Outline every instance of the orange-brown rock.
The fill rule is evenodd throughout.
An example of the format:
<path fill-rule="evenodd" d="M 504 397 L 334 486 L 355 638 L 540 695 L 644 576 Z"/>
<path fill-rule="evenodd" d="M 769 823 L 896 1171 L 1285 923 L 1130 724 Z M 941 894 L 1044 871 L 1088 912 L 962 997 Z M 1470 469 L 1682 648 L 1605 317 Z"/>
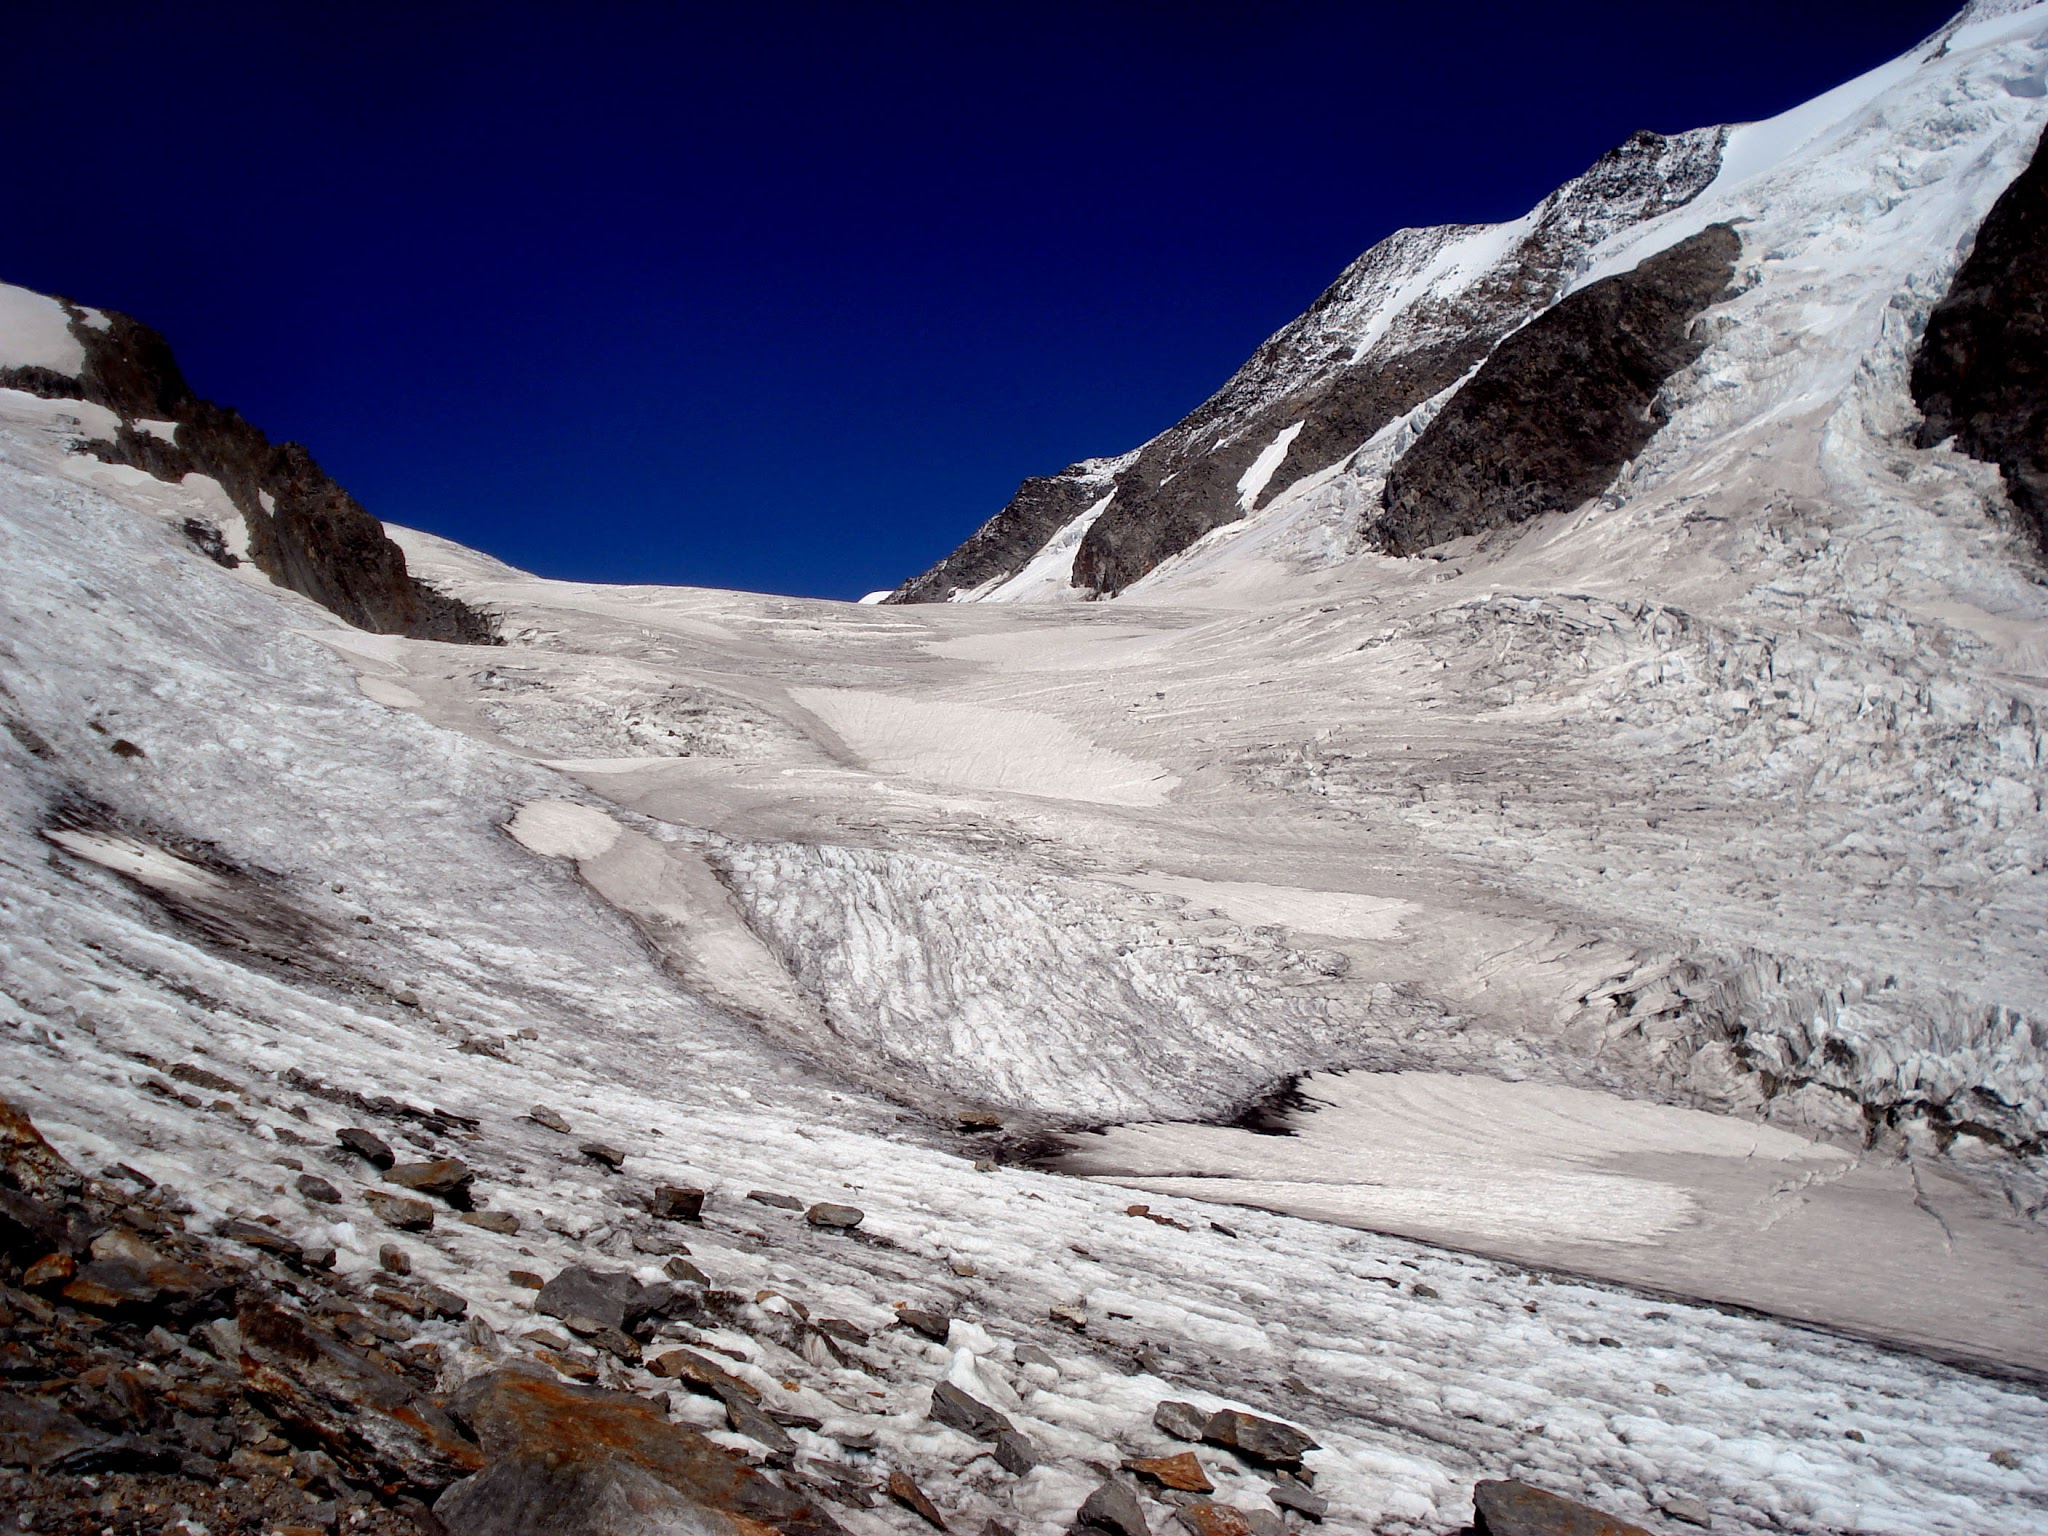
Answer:
<path fill-rule="evenodd" d="M 1127 1460 L 1124 1467 L 1140 1477 L 1178 1491 L 1206 1494 L 1215 1491 L 1197 1456 L 1190 1452 L 1183 1452 L 1171 1456 Z"/>

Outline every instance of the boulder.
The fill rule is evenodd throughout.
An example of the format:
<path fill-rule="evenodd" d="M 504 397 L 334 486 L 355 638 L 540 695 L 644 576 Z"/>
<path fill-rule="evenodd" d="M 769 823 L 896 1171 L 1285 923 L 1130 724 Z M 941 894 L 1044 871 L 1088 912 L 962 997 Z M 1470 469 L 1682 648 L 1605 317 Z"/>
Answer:
<path fill-rule="evenodd" d="M 510 1212 L 469 1210 L 462 1213 L 458 1219 L 465 1224 L 500 1235 L 517 1235 L 521 1225 L 517 1217 Z"/>
<path fill-rule="evenodd" d="M 1014 1429 L 1005 1429 L 997 1434 L 992 1441 L 993 1458 L 1005 1470 L 1016 1476 L 1024 1476 L 1039 1464 L 1037 1448 L 1025 1435 Z"/>
<path fill-rule="evenodd" d="M 340 1191 L 328 1180 L 317 1174 L 299 1174 L 294 1184 L 301 1197 L 311 1202 L 322 1204 L 340 1204 L 342 1199 Z"/>
<path fill-rule="evenodd" d="M 811 1226 L 829 1229 L 848 1230 L 858 1227 L 864 1218 L 864 1213 L 858 1208 L 847 1205 L 827 1202 L 813 1204 L 806 1212 L 806 1220 Z"/>
<path fill-rule="evenodd" d="M 124 1316 L 153 1314 L 184 1322 L 223 1315 L 229 1307 L 229 1287 L 225 1281 L 197 1267 L 167 1257 L 132 1231 L 116 1227 L 96 1238 L 90 1248 L 91 1259 L 81 1267 L 60 1293 L 69 1302 L 94 1311 Z"/>
<path fill-rule="evenodd" d="M 1650 1536 L 1640 1527 L 1514 1479 L 1479 1481 L 1474 1492 L 1475 1516 L 1473 1529 L 1477 1536 Z"/>
<path fill-rule="evenodd" d="M 572 1133 L 570 1124 L 559 1112 L 547 1106 L 536 1104 L 529 1110 L 528 1117 L 536 1123 L 559 1134 L 567 1135 Z"/>
<path fill-rule="evenodd" d="M 1127 1484 L 1110 1478 L 1098 1486 L 1081 1505 L 1076 1516 L 1076 1531 L 1107 1531 L 1115 1536 L 1150 1536 L 1150 1529 L 1142 1505 L 1133 1490 Z"/>
<path fill-rule="evenodd" d="M 1124 1463 L 1124 1468 L 1141 1478 L 1178 1491 L 1205 1494 L 1213 1493 L 1214 1487 L 1194 1452 L 1182 1452 L 1168 1457 L 1130 1459 Z"/>
<path fill-rule="evenodd" d="M 1002 1433 L 1015 1430 L 1011 1421 L 999 1411 L 981 1402 L 950 1382 L 942 1382 L 932 1389 L 930 1416 L 933 1420 L 980 1440 L 993 1441 Z"/>
<path fill-rule="evenodd" d="M 885 1485 L 889 1497 L 911 1510 L 940 1532 L 946 1532 L 948 1528 L 941 1512 L 910 1477 L 899 1469 L 891 1469 Z"/>
<path fill-rule="evenodd" d="M 615 1172 L 622 1167 L 628 1155 L 622 1150 L 602 1141 L 587 1141 L 579 1144 L 578 1150 L 584 1156 Z"/>
<path fill-rule="evenodd" d="M 1203 1428 L 1201 1438 L 1207 1443 L 1232 1450 L 1257 1465 L 1273 1468 L 1298 1468 L 1303 1454 L 1319 1448 L 1318 1443 L 1301 1431 L 1283 1423 L 1238 1410 L 1224 1409 L 1211 1414 Z"/>
<path fill-rule="evenodd" d="M 670 1423 L 655 1406 L 640 1397 L 564 1384 L 529 1366 L 512 1366 L 472 1379 L 450 1404 L 453 1411 L 476 1431 L 487 1464 L 481 1472 L 447 1489 L 432 1508 L 451 1536 L 611 1536 L 619 1531 L 682 1531 L 697 1536 L 761 1536 L 764 1529 L 790 1536 L 842 1536 L 842 1528 L 804 1494 L 775 1483 L 695 1430 Z"/>
<path fill-rule="evenodd" d="M 336 1139 L 339 1144 L 381 1169 L 387 1169 L 395 1165 L 395 1156 L 389 1144 L 371 1130 L 359 1127 L 350 1127 L 336 1131 Z"/>
<path fill-rule="evenodd" d="M 936 1343 L 943 1345 L 948 1341 L 952 1319 L 950 1315 L 918 1308 L 904 1307 L 897 1310 L 896 1318 L 899 1325 L 909 1328 Z"/>
<path fill-rule="evenodd" d="M 633 1335 L 648 1319 L 665 1314 L 673 1305 L 677 1294 L 669 1285 L 644 1286 L 628 1272 L 600 1271 L 581 1266 L 568 1266 L 546 1283 L 534 1301 L 535 1311 L 562 1319 L 587 1318 L 595 1324 Z"/>
<path fill-rule="evenodd" d="M 701 1354 L 691 1350 L 678 1348 L 665 1352 L 649 1363 L 648 1369 L 656 1376 L 677 1381 L 693 1391 L 716 1397 L 730 1405 L 735 1399 L 751 1404 L 758 1403 L 761 1394 L 752 1385 L 733 1376 Z"/>
<path fill-rule="evenodd" d="M 662 1184 L 655 1186 L 649 1199 L 649 1211 L 658 1219 L 701 1223 L 706 1191 L 699 1188 Z"/>
<path fill-rule="evenodd" d="M 440 1198 L 458 1211 L 472 1208 L 472 1189 L 476 1174 L 461 1159 L 445 1158 L 430 1161 L 396 1164 L 383 1172 L 383 1181 L 422 1194 Z"/>
<path fill-rule="evenodd" d="M 1202 1439 L 1210 1416 L 1194 1405 L 1175 1400 L 1165 1400 L 1157 1405 L 1153 1418 L 1155 1427 L 1172 1438 L 1188 1441 L 1198 1441 Z"/>
<path fill-rule="evenodd" d="M 423 1231 L 432 1229 L 435 1219 L 435 1209 L 425 1201 L 376 1189 L 364 1190 L 363 1200 L 373 1213 L 389 1225 L 403 1231 Z"/>
<path fill-rule="evenodd" d="M 1294 1512 L 1313 1522 L 1320 1522 L 1328 1515 L 1329 1502 L 1296 1480 L 1282 1476 L 1267 1489 L 1268 1496 L 1275 1505 Z"/>
<path fill-rule="evenodd" d="M 773 1192 L 756 1190 L 749 1192 L 746 1198 L 751 1201 L 779 1209 L 798 1210 L 803 1209 L 803 1202 L 795 1197 Z"/>

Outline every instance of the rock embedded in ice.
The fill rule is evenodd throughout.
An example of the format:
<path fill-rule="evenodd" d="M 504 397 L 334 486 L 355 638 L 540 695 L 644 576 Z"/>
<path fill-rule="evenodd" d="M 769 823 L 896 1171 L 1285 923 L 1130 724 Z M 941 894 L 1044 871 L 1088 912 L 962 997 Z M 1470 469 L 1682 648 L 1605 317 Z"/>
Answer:
<path fill-rule="evenodd" d="M 1516 1480 L 1482 1480 L 1474 1490 L 1475 1517 L 1473 1529 L 1476 1536 L 1650 1536 L 1637 1526 Z"/>
<path fill-rule="evenodd" d="M 655 1186 L 649 1198 L 650 1213 L 660 1219 L 700 1223 L 706 1194 L 704 1189 L 665 1184 Z"/>
<path fill-rule="evenodd" d="M 792 1196 L 768 1191 L 754 1190 L 747 1195 L 748 1200 L 777 1209 L 794 1210 L 803 1210 L 803 1202 Z"/>
<path fill-rule="evenodd" d="M 1201 1438 L 1207 1443 L 1232 1450 L 1256 1464 L 1269 1467 L 1298 1468 L 1303 1454 L 1319 1448 L 1318 1442 L 1292 1426 L 1238 1410 L 1224 1409 L 1210 1415 L 1201 1432 Z"/>
<path fill-rule="evenodd" d="M 1676 1520 L 1702 1528 L 1711 1528 L 1711 1517 L 1707 1506 L 1698 1499 L 1682 1495 L 1670 1495 L 1660 1501 L 1658 1507 L 1665 1514 Z"/>
<path fill-rule="evenodd" d="M 1117 1536 L 1152 1536 L 1142 1504 L 1129 1486 L 1115 1479 L 1107 1479 L 1088 1495 L 1076 1514 L 1075 1531 L 1105 1531 Z"/>
<path fill-rule="evenodd" d="M 1166 1457 L 1130 1459 L 1124 1462 L 1124 1468 L 1140 1477 L 1177 1491 L 1207 1494 L 1215 1490 L 1194 1452 L 1182 1452 Z"/>
<path fill-rule="evenodd" d="M 627 1153 L 607 1143 L 596 1141 L 590 1141 L 579 1144 L 578 1150 L 586 1157 L 615 1171 L 621 1168 L 626 1159 Z"/>
<path fill-rule="evenodd" d="M 464 1224 L 501 1235 L 515 1235 L 520 1229 L 519 1219 L 511 1212 L 470 1210 L 462 1213 L 459 1218 Z"/>
<path fill-rule="evenodd" d="M 1194 1405 L 1176 1400 L 1166 1400 L 1159 1403 L 1154 1412 L 1153 1421 L 1156 1428 L 1172 1438 L 1189 1441 L 1202 1440 L 1210 1417 Z"/>
<path fill-rule="evenodd" d="M 1320 1523 L 1329 1511 L 1329 1502 L 1296 1480 L 1283 1474 L 1267 1490 L 1269 1497 L 1274 1504 L 1286 1510 L 1291 1510 L 1309 1520 Z"/>
<path fill-rule="evenodd" d="M 395 1156 L 389 1144 L 373 1132 L 361 1127 L 349 1127 L 336 1131 L 336 1139 L 339 1144 L 360 1156 L 380 1169 L 390 1169 L 395 1163 Z"/>
<path fill-rule="evenodd" d="M 674 1300 L 674 1290 L 667 1285 L 643 1286 L 633 1275 L 620 1271 L 601 1271 L 578 1265 L 567 1266 L 544 1285 L 534 1304 L 536 1312 L 566 1320 L 581 1317 L 630 1334 L 643 1323 L 663 1310 Z"/>
<path fill-rule="evenodd" d="M 434 1227 L 435 1209 L 426 1202 L 412 1197 L 396 1195 L 379 1189 L 363 1191 L 363 1200 L 373 1213 L 389 1225 L 405 1231 L 426 1231 Z"/>
<path fill-rule="evenodd" d="M 843 1230 L 850 1230 L 859 1226 L 864 1218 L 864 1213 L 858 1208 L 847 1205 L 827 1202 L 821 1202 L 811 1206 L 806 1213 L 806 1222 L 815 1227 Z"/>
<path fill-rule="evenodd" d="M 474 1171 L 459 1159 L 445 1158 L 430 1161 L 398 1164 L 384 1171 L 382 1180 L 419 1193 L 439 1197 L 458 1210 L 468 1209 L 472 1202 L 471 1191 L 475 1176 Z"/>
<path fill-rule="evenodd" d="M 1003 1469 L 1019 1477 L 1026 1475 L 1040 1463 L 1037 1448 L 1029 1438 L 1015 1429 L 1005 1429 L 997 1434 L 992 1441 L 993 1457 Z"/>
<path fill-rule="evenodd" d="M 936 1343 L 943 1345 L 948 1342 L 952 1321 L 951 1315 L 908 1306 L 897 1309 L 896 1320 L 899 1325 L 909 1328 Z"/>
<path fill-rule="evenodd" d="M 559 1112 L 545 1105 L 536 1104 L 528 1111 L 528 1118 L 543 1127 L 564 1135 L 571 1134 L 570 1124 Z"/>
<path fill-rule="evenodd" d="M 885 1485 L 890 1497 L 911 1510 L 939 1531 L 948 1531 L 943 1515 L 912 1479 L 900 1469 L 891 1469 Z"/>
<path fill-rule="evenodd" d="M 977 1439 L 992 1441 L 999 1435 L 1014 1428 L 1010 1420 L 999 1411 L 981 1402 L 950 1382 L 942 1382 L 932 1389 L 930 1416 L 933 1420 Z"/>
<path fill-rule="evenodd" d="M 294 1183 L 300 1195 L 308 1201 L 324 1204 L 339 1204 L 342 1198 L 341 1194 L 330 1181 L 317 1175 L 301 1173 Z"/>

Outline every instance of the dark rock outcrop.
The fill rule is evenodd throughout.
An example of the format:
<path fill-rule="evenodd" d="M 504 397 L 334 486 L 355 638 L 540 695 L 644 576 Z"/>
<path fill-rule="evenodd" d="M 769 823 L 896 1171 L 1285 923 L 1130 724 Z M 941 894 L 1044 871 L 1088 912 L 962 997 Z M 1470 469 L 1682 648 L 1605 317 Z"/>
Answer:
<path fill-rule="evenodd" d="M 629 1395 L 564 1384 L 537 1370 L 507 1368 L 469 1382 L 449 1405 L 454 1415 L 474 1430 L 489 1464 L 482 1472 L 454 1485 L 435 1502 L 434 1513 L 453 1536 L 521 1536 L 542 1530 L 558 1536 L 671 1529 L 759 1536 L 763 1528 L 790 1536 L 839 1536 L 843 1528 L 802 1494 L 771 1480 L 692 1429 L 670 1423 L 651 1403 Z"/>
<path fill-rule="evenodd" d="M 1959 269 L 1947 294 L 1931 315 L 1911 372 L 1911 391 L 1925 418 L 1918 435 L 1919 446 L 1930 447 L 1952 437 L 1958 450 L 2000 467 L 2013 506 L 2015 523 L 2043 557 L 2048 557 L 2048 135 L 2044 137 L 2030 163 L 2000 197 L 1980 227 L 1971 253 Z"/>
<path fill-rule="evenodd" d="M 1380 514 L 1367 525 L 1367 536 L 1388 553 L 1408 555 L 1460 536 L 1517 524 L 1546 513 L 1569 510 L 1602 491 L 1669 419 L 1658 398 L 1665 381 L 1704 352 L 1707 340 L 1694 320 L 1726 294 L 1740 249 L 1739 235 L 1718 223 L 1637 265 L 1570 294 L 1499 345 L 1478 372 L 1448 403 L 1388 474 Z"/>
<path fill-rule="evenodd" d="M 1016 574 L 1060 530 L 1108 492 L 1109 485 L 1086 464 L 1075 464 L 1053 476 L 1026 478 L 1006 506 L 940 562 L 903 584 L 886 600 L 891 603 L 944 602 L 957 590 L 969 590 L 991 580 Z"/>
<path fill-rule="evenodd" d="M 1212 398 L 1142 448 L 1114 478 L 1115 498 L 1080 540 L 1072 570 L 1072 584 L 1106 596 L 1119 592 L 1211 531 L 1255 511 L 1306 478 L 1340 463 L 1390 422 L 1454 384 L 1506 336 L 1556 301 L 1592 248 L 1616 230 L 1682 206 L 1710 184 L 1719 167 L 1726 130 L 1708 129 L 1675 136 L 1638 132 L 1538 206 L 1488 269 L 1470 281 L 1431 281 L 1434 265 L 1471 227 L 1398 231 L 1354 262 L 1306 313 L 1268 340 Z M 1047 479 L 1026 481 L 1014 501 L 944 561 L 892 594 L 891 602 L 932 601 L 1022 568 L 1055 532 L 1107 492 L 1103 466 L 1082 464 Z M 1299 429 L 1247 508 L 1238 484 L 1255 459 L 1296 423 Z"/>
<path fill-rule="evenodd" d="M 469 644 L 495 644 L 495 626 L 489 616 L 423 583 L 408 572 L 403 553 L 374 518 L 325 473 L 301 444 L 273 442 L 236 412 L 198 397 L 186 382 L 163 336 L 126 315 L 104 310 L 105 326 L 89 322 L 83 309 L 66 302 L 72 332 L 84 349 L 85 363 L 75 379 L 42 367 L 0 369 L 0 384 L 50 398 L 86 400 L 114 411 L 122 420 L 115 437 L 85 444 L 97 456 L 173 481 L 195 472 L 216 478 L 247 522 L 250 560 L 275 582 L 315 601 L 363 630 Z M 175 422 L 174 442 L 137 425 L 141 421 Z"/>

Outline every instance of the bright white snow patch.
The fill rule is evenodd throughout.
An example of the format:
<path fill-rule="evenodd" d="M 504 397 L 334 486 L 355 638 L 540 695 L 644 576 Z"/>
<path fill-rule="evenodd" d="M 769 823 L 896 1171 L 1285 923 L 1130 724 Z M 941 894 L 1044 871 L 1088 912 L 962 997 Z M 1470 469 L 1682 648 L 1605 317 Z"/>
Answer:
<path fill-rule="evenodd" d="M 857 601 L 862 605 L 881 605 L 892 593 L 892 589 L 883 589 L 865 594 Z"/>
<path fill-rule="evenodd" d="M 74 854 L 156 890 L 186 896 L 215 894 L 226 889 L 226 882 L 211 871 L 137 839 L 120 833 L 60 829 L 44 831 L 45 838 Z"/>
<path fill-rule="evenodd" d="M 564 801 L 543 800 L 524 803 L 505 830 L 527 849 L 543 856 L 583 860 L 600 857 L 616 843 L 623 829 L 608 815 L 594 808 Z"/>
<path fill-rule="evenodd" d="M 1239 510 L 1249 512 L 1285 458 L 1294 440 L 1303 429 L 1305 422 L 1299 421 L 1280 431 L 1256 457 L 1237 482 Z"/>
<path fill-rule="evenodd" d="M 870 770 L 931 782 L 987 791 L 1011 792 L 1113 805 L 1152 806 L 1162 804 L 1179 780 L 1157 765 L 1097 746 L 1060 719 L 1036 713 L 963 703 L 937 703 L 909 697 L 854 689 L 802 688 L 791 690 L 791 699 L 820 718 Z"/>
<path fill-rule="evenodd" d="M 138 418 L 131 424 L 138 430 L 168 443 L 174 443 L 177 425 L 176 421 Z"/>
<path fill-rule="evenodd" d="M 1113 489 L 1058 531 L 1020 571 L 986 590 L 959 594 L 955 600 L 979 600 L 1005 603 L 1075 596 L 1071 580 L 1074 555 L 1089 529 L 1106 511 L 1116 495 Z"/>
<path fill-rule="evenodd" d="M 76 376 L 84 366 L 83 347 L 71 333 L 68 317 L 55 299 L 17 287 L 0 284 L 0 366 L 47 368 L 64 375 Z"/>

